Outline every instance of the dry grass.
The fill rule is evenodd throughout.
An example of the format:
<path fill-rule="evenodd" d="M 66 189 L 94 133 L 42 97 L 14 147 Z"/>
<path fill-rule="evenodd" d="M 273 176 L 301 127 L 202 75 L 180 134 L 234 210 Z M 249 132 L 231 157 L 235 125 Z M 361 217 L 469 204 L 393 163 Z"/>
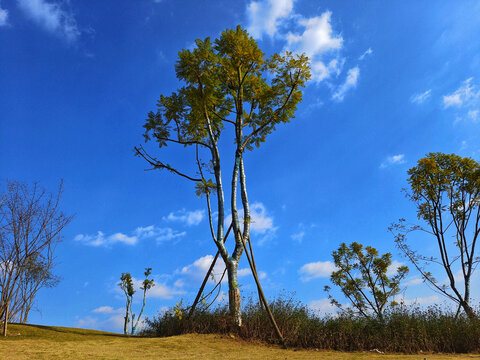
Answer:
<path fill-rule="evenodd" d="M 28 325 L 9 325 L 9 337 L 0 339 L 0 359 L 66 359 L 70 360 L 81 359 L 200 359 L 322 359 L 413 359 L 441 360 L 448 359 L 480 359 L 480 355 L 476 354 L 464 355 L 451 355 L 431 354 L 409 355 L 390 354 L 385 355 L 368 352 L 360 353 L 333 352 L 327 351 L 285 350 L 278 347 L 259 344 L 254 344 L 224 336 L 191 334 L 164 338 L 153 338 L 127 337 L 121 335 L 82 329 Z"/>

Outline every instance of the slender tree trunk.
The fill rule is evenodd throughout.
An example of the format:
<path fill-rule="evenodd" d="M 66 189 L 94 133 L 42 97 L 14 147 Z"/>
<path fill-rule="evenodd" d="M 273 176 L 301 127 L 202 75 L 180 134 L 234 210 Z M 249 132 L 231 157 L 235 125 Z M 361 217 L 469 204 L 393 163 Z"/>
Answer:
<path fill-rule="evenodd" d="M 227 266 L 227 270 L 229 289 L 229 305 L 230 313 L 234 319 L 236 326 L 242 326 L 241 309 L 241 303 L 240 290 L 238 286 L 237 273 L 238 264 L 236 261 L 230 260 Z"/>
<path fill-rule="evenodd" d="M 6 305 L 5 314 L 3 330 L 4 337 L 8 336 L 7 335 L 7 326 L 9 314 L 8 315 L 9 309 L 8 302 Z"/>
<path fill-rule="evenodd" d="M 124 334 L 126 335 L 128 332 L 129 313 L 129 307 L 130 305 L 128 300 L 127 299 L 126 310 L 126 314 L 124 318 Z"/>

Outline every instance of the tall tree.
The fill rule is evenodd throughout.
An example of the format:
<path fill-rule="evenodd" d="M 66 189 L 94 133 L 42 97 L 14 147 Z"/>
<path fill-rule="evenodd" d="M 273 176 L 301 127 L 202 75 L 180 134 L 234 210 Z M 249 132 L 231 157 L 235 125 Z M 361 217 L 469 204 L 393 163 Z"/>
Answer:
<path fill-rule="evenodd" d="M 297 55 L 287 52 L 266 58 L 254 39 L 239 26 L 235 29 L 226 30 L 213 42 L 209 39 L 197 40 L 194 50 L 180 50 L 175 67 L 177 78 L 185 84 L 169 96 L 160 96 L 156 111 L 148 113 L 145 125 L 145 141 L 154 140 L 160 148 L 172 143 L 194 148 L 194 160 L 197 170 L 196 174 L 189 174 L 153 156 L 143 146 L 135 147 L 136 154 L 142 157 L 155 169 L 164 169 L 196 183 L 196 195 L 205 196 L 212 238 L 227 268 L 229 289 L 229 308 L 237 324 L 241 326 L 241 308 L 237 274 L 238 265 L 243 249 L 242 241 L 249 242 L 251 216 L 247 193 L 244 151 L 258 147 L 279 124 L 288 122 L 294 115 L 296 108 L 302 97 L 302 89 L 310 76 L 308 57 L 304 55 Z M 226 210 L 222 173 L 223 159 L 221 155 L 220 142 L 224 133 L 231 136 L 232 132 L 226 131 L 228 126 L 232 128 L 234 146 L 230 160 L 233 166 L 230 184 L 230 207 L 235 244 L 232 252 L 228 251 L 224 239 Z M 241 223 L 237 203 L 238 191 L 243 211 Z M 211 196 L 217 197 L 216 211 L 212 211 Z"/>
<path fill-rule="evenodd" d="M 389 302 L 394 304 L 393 297 L 400 292 L 400 283 L 408 273 L 409 269 L 405 266 L 400 266 L 396 268 L 396 273 L 391 276 L 387 275 L 389 268 L 392 264 L 391 253 L 387 253 L 379 256 L 378 251 L 374 248 L 369 246 L 365 247 L 357 242 L 354 242 L 349 245 L 342 243 L 338 249 L 332 253 L 332 256 L 337 270 L 332 273 L 330 278 L 333 284 L 339 287 L 343 294 L 351 303 L 353 307 L 352 311 L 365 317 L 370 317 L 372 313 L 378 318 L 382 318 L 385 309 Z M 344 310 L 341 304 L 329 294 L 329 298 L 331 303 Z M 325 291 L 330 292 L 330 287 L 325 286 Z"/>
<path fill-rule="evenodd" d="M 60 279 L 52 273 L 55 263 L 54 251 L 61 239 L 61 233 L 72 219 L 59 210 L 60 201 L 62 190 L 61 184 L 57 195 L 50 194 L 36 184 L 29 186 L 18 182 L 6 181 L 4 189 L 0 196 L 0 315 L 2 319 L 8 308 L 9 319 L 15 319 L 21 322 L 26 322 L 37 292 L 43 287 L 55 286 Z"/>
<path fill-rule="evenodd" d="M 463 158 L 454 154 L 430 153 L 426 157 L 418 160 L 417 165 L 408 171 L 410 190 L 407 194 L 408 198 L 416 205 L 418 219 L 423 220 L 426 226 L 414 225 L 407 225 L 404 219 L 392 225 L 391 230 L 394 234 L 397 245 L 414 265 L 426 282 L 437 291 L 458 304 L 458 309 L 463 309 L 469 318 L 477 318 L 470 304 L 470 287 L 472 275 L 480 259 L 476 254 L 476 245 L 480 232 L 480 164 L 470 158 Z M 420 230 L 432 236 L 439 250 L 439 257 L 423 255 L 411 248 L 407 241 L 407 233 Z M 438 282 L 429 270 L 430 266 L 435 264 L 441 266 L 445 272 L 448 280 L 444 283 Z"/>

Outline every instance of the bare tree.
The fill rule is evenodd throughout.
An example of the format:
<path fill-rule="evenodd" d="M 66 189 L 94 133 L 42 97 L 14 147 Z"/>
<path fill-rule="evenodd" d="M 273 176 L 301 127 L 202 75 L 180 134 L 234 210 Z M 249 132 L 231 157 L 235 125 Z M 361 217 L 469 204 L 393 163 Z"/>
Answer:
<path fill-rule="evenodd" d="M 48 193 L 42 188 L 36 184 L 30 187 L 17 181 L 6 181 L 0 200 L 0 318 L 4 318 L 8 310 L 8 320 L 15 319 L 23 323 L 27 321 L 35 296 L 41 288 L 55 286 L 60 278 L 52 273 L 55 263 L 54 252 L 61 239 L 61 232 L 72 219 L 59 210 L 59 204 L 62 192 L 62 182 L 56 195 Z"/>

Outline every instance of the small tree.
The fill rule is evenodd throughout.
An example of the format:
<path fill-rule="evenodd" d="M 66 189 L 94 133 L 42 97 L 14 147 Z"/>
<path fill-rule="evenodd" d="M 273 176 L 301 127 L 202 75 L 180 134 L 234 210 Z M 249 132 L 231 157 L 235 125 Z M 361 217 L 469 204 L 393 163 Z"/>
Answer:
<path fill-rule="evenodd" d="M 132 330 L 131 332 L 133 336 L 143 313 L 143 312 L 146 302 L 146 292 L 150 289 L 155 285 L 153 279 L 148 279 L 148 277 L 151 273 L 152 268 L 146 268 L 144 273 L 145 277 L 140 288 L 143 292 L 143 301 L 141 310 L 136 320 L 135 325 L 133 324 L 135 316 L 135 314 L 132 314 Z"/>
<path fill-rule="evenodd" d="M 395 237 L 396 244 L 420 273 L 427 284 L 435 290 L 458 304 L 458 312 L 462 307 L 469 318 L 477 318 L 470 304 L 470 283 L 473 272 L 480 260 L 476 253 L 476 245 L 480 231 L 480 164 L 470 158 L 463 158 L 454 154 L 430 153 L 426 157 L 418 160 L 417 165 L 408 171 L 410 188 L 410 193 L 406 189 L 407 197 L 416 205 L 418 219 L 423 220 L 427 226 L 413 225 L 407 225 L 404 218 L 390 228 Z M 439 257 L 423 255 L 412 249 L 407 242 L 407 234 L 413 231 L 422 231 L 433 237 L 439 251 Z M 432 265 L 441 265 L 447 276 L 447 284 L 438 282 L 429 270 Z"/>
<path fill-rule="evenodd" d="M 212 43 L 211 39 L 197 40 L 194 50 L 180 50 L 175 68 L 177 78 L 183 81 L 185 86 L 168 96 L 161 95 L 157 104 L 158 109 L 149 113 L 144 126 L 146 141 L 154 140 L 160 148 L 177 144 L 183 147 L 193 147 L 193 159 L 198 173 L 191 174 L 151 155 L 141 146 L 135 148 L 137 155 L 142 157 L 155 169 L 163 169 L 194 182 L 197 195 L 206 197 L 211 236 L 227 268 L 230 311 L 237 325 L 241 325 L 241 301 L 237 275 L 237 269 L 243 250 L 243 243 L 250 242 L 250 210 L 247 192 L 244 152 L 260 146 L 279 124 L 288 122 L 294 115 L 297 105 L 302 100 L 302 89 L 310 76 L 308 58 L 303 55 L 297 56 L 287 52 L 266 58 L 256 42 L 239 26 L 233 30 L 226 30 Z M 232 168 L 230 184 L 230 207 L 234 240 L 233 251 L 228 251 L 225 245 L 225 220 L 227 207 L 225 203 L 222 170 L 221 144 L 232 144 L 231 140 L 221 139 L 224 133 L 233 136 L 234 147 L 230 159 Z M 240 195 L 244 216 L 239 215 L 237 204 L 238 191 Z M 211 196 L 217 197 L 217 208 L 212 211 Z M 232 131 L 225 131 L 230 126 Z"/>
<path fill-rule="evenodd" d="M 126 296 L 126 313 L 124 319 L 124 334 L 128 334 L 128 325 L 131 321 L 131 334 L 134 335 L 139 322 L 143 312 L 146 302 L 146 294 L 148 290 L 152 288 L 155 284 L 153 279 L 148 279 L 148 277 L 151 273 L 152 268 L 146 268 L 144 273 L 145 277 L 140 288 L 143 292 L 143 302 L 141 310 L 135 322 L 135 315 L 132 310 L 132 306 L 133 296 L 135 292 L 133 281 L 130 273 L 122 273 L 120 280 L 119 286 L 124 292 Z"/>
<path fill-rule="evenodd" d="M 353 242 L 348 246 L 343 242 L 337 250 L 333 251 L 332 255 L 335 265 L 339 269 L 331 274 L 331 280 L 334 285 L 338 286 L 344 295 L 351 303 L 353 307 L 352 311 L 368 318 L 372 312 L 377 317 L 381 319 L 386 306 L 391 299 L 400 292 L 400 282 L 408 273 L 409 269 L 405 266 L 401 266 L 396 269 L 396 274 L 391 277 L 387 275 L 388 268 L 392 265 L 391 254 L 387 253 L 380 256 L 375 248 L 369 246 L 365 247 L 357 242 Z M 345 311 L 339 301 L 335 300 L 330 293 L 330 286 L 325 286 L 325 290 L 328 294 L 332 304 Z M 396 304 L 392 300 L 390 304 Z"/>

